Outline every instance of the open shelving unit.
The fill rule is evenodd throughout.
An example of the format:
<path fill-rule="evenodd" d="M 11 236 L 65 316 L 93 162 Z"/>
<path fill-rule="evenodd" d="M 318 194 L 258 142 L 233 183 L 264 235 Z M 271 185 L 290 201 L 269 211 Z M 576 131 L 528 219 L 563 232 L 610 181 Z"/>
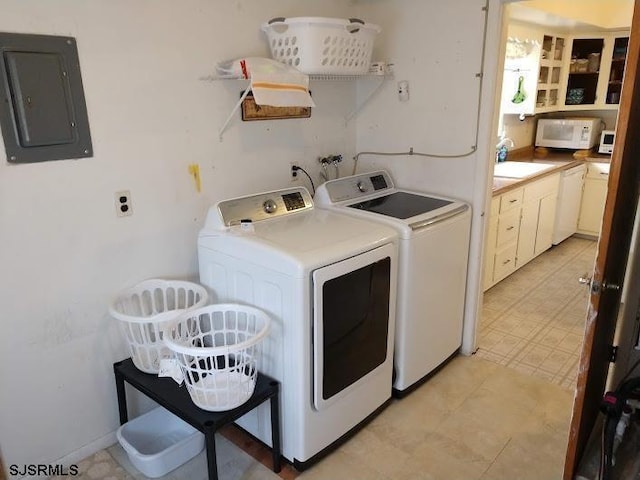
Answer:
<path fill-rule="evenodd" d="M 586 38 L 584 39 L 574 39 L 571 54 L 571 60 L 567 84 L 567 92 L 565 100 L 565 104 L 570 105 L 591 105 L 596 103 L 596 96 L 600 71 L 601 58 L 604 45 L 604 38 Z"/>
<path fill-rule="evenodd" d="M 606 104 L 619 104 L 623 78 L 626 61 L 626 57 L 629 41 L 629 37 L 619 37 L 614 40 L 613 53 L 611 63 L 611 67 L 608 81 L 606 99 Z"/>
<path fill-rule="evenodd" d="M 387 79 L 393 78 L 393 74 L 363 74 L 355 75 L 313 74 L 309 75 L 310 81 L 351 81 L 363 79 L 369 79 L 378 80 L 379 83 L 371 90 L 363 101 L 352 111 L 347 114 L 345 118 L 345 123 L 348 123 L 368 102 L 382 86 Z M 220 142 L 223 138 L 223 135 L 232 119 L 250 92 L 250 88 L 244 88 L 244 91 L 237 103 L 236 103 L 218 131 Z M 242 81 L 249 85 L 249 80 L 241 76 L 229 76 L 209 75 L 200 79 L 204 81 L 212 82 L 219 81 Z"/>

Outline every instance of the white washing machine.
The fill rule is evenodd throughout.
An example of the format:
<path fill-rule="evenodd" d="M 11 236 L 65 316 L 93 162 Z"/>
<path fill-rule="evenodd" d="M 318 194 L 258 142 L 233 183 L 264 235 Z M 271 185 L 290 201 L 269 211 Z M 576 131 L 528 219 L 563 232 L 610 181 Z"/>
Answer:
<path fill-rule="evenodd" d="M 363 219 L 373 220 L 395 228 L 400 236 L 396 323 L 394 395 L 400 397 L 418 386 L 458 351 L 461 346 L 471 219 L 471 207 L 464 202 L 423 193 L 405 190 L 395 187 L 387 171 L 377 171 L 329 181 L 319 187 L 314 198 L 316 205 Z"/>
<path fill-rule="evenodd" d="M 398 235 L 395 230 L 382 224 L 316 208 L 308 191 L 301 187 L 253 195 L 220 202 L 210 208 L 205 225 L 199 235 L 198 246 L 200 281 L 212 290 L 214 302 L 237 302 L 260 307 L 272 317 L 271 333 L 264 343 L 260 370 L 281 381 L 281 410 L 283 455 L 300 470 L 321 457 L 344 436 L 381 410 L 391 398 L 396 295 Z M 271 434 L 269 405 L 263 405 L 241 418 L 237 423 L 265 443 L 270 444 Z"/>

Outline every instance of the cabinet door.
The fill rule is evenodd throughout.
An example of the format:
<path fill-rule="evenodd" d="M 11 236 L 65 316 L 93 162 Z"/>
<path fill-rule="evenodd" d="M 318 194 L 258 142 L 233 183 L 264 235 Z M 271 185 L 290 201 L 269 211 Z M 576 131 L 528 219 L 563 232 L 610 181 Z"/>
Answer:
<path fill-rule="evenodd" d="M 496 251 L 495 257 L 494 278 L 494 282 L 497 282 L 503 279 L 515 271 L 516 267 L 515 262 L 516 258 L 517 244 L 514 242 Z"/>
<path fill-rule="evenodd" d="M 540 199 L 539 206 L 538 220 L 534 255 L 538 255 L 551 247 L 554 229 L 554 225 L 557 201 L 557 195 L 549 195 Z"/>
<path fill-rule="evenodd" d="M 605 102 L 609 105 L 615 105 L 619 104 L 627 52 L 629 37 L 615 37 L 613 45 L 613 51 L 611 54 L 611 65 L 609 72 Z"/>
<path fill-rule="evenodd" d="M 587 177 L 584 184 L 584 188 L 578 224 L 578 232 L 598 236 L 600 232 L 600 227 L 603 215 L 604 207 L 607 191 L 607 180 L 594 179 Z"/>
<path fill-rule="evenodd" d="M 497 238 L 498 219 L 496 215 L 490 218 L 487 236 L 487 242 L 485 250 L 485 259 L 484 266 L 483 285 L 485 291 L 493 285 L 493 279 L 495 259 L 495 250 Z"/>
<path fill-rule="evenodd" d="M 562 102 L 560 96 L 560 89 L 562 80 L 563 60 L 565 56 L 565 38 L 545 34 L 543 37 L 542 50 L 538 78 L 536 105 L 535 113 L 540 113 L 556 111 Z"/>
<path fill-rule="evenodd" d="M 536 235 L 539 211 L 539 199 L 527 202 L 523 205 L 521 218 L 520 229 L 517 246 L 517 256 L 516 267 L 518 268 L 531 260 L 534 256 L 536 240 Z"/>

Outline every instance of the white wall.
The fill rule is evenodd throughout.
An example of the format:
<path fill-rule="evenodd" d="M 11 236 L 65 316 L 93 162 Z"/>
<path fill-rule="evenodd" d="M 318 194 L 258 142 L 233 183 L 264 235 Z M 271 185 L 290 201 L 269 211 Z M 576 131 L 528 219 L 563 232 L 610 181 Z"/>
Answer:
<path fill-rule="evenodd" d="M 496 89 L 499 47 L 502 23 L 499 1 L 470 0 L 463 2 L 444 2 L 433 0 L 400 0 L 384 2 L 360 0 L 360 4 L 366 5 L 367 20 L 384 25 L 384 42 L 375 52 L 376 58 L 394 62 L 395 80 L 386 84 L 375 100 L 366 105 L 357 120 L 357 151 L 400 152 L 415 151 L 435 156 L 396 156 L 368 155 L 359 157 L 358 171 L 379 168 L 388 169 L 400 186 L 462 199 L 472 204 L 473 219 L 462 352 L 469 354 L 475 349 L 475 330 L 478 311 L 478 297 L 484 236 L 484 214 L 487 196 L 489 158 L 493 156 L 495 141 L 489 142 L 497 118 Z M 399 102 L 396 90 L 397 80 L 409 80 L 410 98 L 408 102 Z M 461 158 L 438 158 L 434 155 L 458 155 L 472 152 L 472 146 L 477 148 L 476 152 Z M 485 2 L 489 5 L 485 44 Z M 487 48 L 484 66 L 482 62 L 483 45 Z M 483 71 L 483 81 L 476 75 Z"/>
<path fill-rule="evenodd" d="M 213 73 L 216 61 L 243 56 L 266 55 L 266 43 L 259 28 L 261 23 L 277 15 L 354 16 L 347 2 L 300 0 L 183 0 L 91 0 L 0 0 L 0 31 L 76 36 L 95 154 L 93 158 L 13 166 L 0 159 L 0 322 L 0 446 L 6 464 L 51 463 L 88 445 L 90 450 L 111 441 L 118 422 L 112 363 L 128 356 L 115 325 L 106 312 L 108 299 L 120 289 L 152 276 L 197 277 L 196 237 L 209 205 L 218 199 L 290 186 L 290 161 L 315 169 L 316 157 L 330 153 L 354 154 L 355 126 L 344 126 L 344 116 L 353 108 L 355 87 L 349 83 L 311 84 L 317 106 L 310 119 L 242 123 L 236 115 L 221 144 L 216 132 L 239 97 L 243 82 L 204 82 L 198 79 Z M 120 219 L 115 214 L 114 191 L 130 189 L 134 214 Z M 192 163 L 200 164 L 204 191 L 197 193 L 187 167 Z"/>
<path fill-rule="evenodd" d="M 413 0 L 402 0 L 393 2 L 367 2 L 367 19 L 384 25 L 382 46 L 375 51 L 377 58 L 394 62 L 395 80 L 387 83 L 374 102 L 369 103 L 358 118 L 358 150 L 393 152 L 407 152 L 412 147 L 417 152 L 448 155 L 469 152 L 476 143 L 477 112 L 480 81 L 476 76 L 482 69 L 481 64 L 485 1 L 446 2 Z M 392 168 L 396 180 L 407 186 L 471 200 L 467 186 L 474 182 L 476 156 L 460 159 L 442 159 L 418 157 L 381 157 L 369 156 L 360 158 L 362 168 L 381 166 Z M 409 102 L 399 102 L 395 82 L 400 80 L 409 81 L 410 97 Z"/>
<path fill-rule="evenodd" d="M 391 0 L 261 0 L 135 0 L 50 0 L 0 0 L 0 31 L 70 35 L 77 38 L 95 154 L 94 158 L 27 165 L 0 164 L 0 312 L 4 331 L 0 341 L 0 445 L 6 464 L 47 463 L 63 458 L 72 462 L 111 441 L 118 423 L 112 363 L 128 355 L 113 321 L 107 314 L 107 299 L 121 288 L 151 276 L 197 277 L 196 237 L 209 205 L 216 200 L 290 185 L 289 164 L 295 161 L 317 173 L 317 156 L 340 152 L 350 159 L 357 150 L 405 151 L 412 146 L 416 151 L 448 154 L 466 152 L 476 144 L 477 152 L 462 159 L 434 159 L 418 157 L 362 158 L 361 168 L 388 167 L 401 185 L 466 199 L 474 209 L 465 337 L 466 354 L 472 349 L 482 256 L 483 212 L 488 200 L 489 158 L 492 153 L 498 42 L 500 33 L 499 0 L 489 0 L 488 50 L 483 68 L 481 61 L 484 24 L 483 1 Z M 394 81 L 387 83 L 356 119 L 345 125 L 344 118 L 368 86 L 345 82 L 311 83 L 317 105 L 311 119 L 244 123 L 235 118 L 220 143 L 216 133 L 240 94 L 242 82 L 202 82 L 199 78 L 212 74 L 217 60 L 267 53 L 258 25 L 272 17 L 303 15 L 350 16 L 354 14 L 384 27 L 374 59 L 391 59 L 396 65 L 396 79 L 410 80 L 411 101 L 398 103 Z M 113 200 L 114 191 L 130 189 L 134 213 L 132 217 L 116 218 Z M 198 194 L 186 168 L 192 163 L 200 164 L 203 192 Z M 482 100 L 479 127 L 476 122 L 479 93 Z M 484 70 L 482 93 L 476 73 Z"/>
<path fill-rule="evenodd" d="M 522 120 L 519 119 L 519 115 L 511 114 L 503 115 L 502 123 L 505 136 L 511 139 L 514 143 L 514 149 L 519 149 L 534 145 L 537 122 L 537 116 L 527 116 Z"/>

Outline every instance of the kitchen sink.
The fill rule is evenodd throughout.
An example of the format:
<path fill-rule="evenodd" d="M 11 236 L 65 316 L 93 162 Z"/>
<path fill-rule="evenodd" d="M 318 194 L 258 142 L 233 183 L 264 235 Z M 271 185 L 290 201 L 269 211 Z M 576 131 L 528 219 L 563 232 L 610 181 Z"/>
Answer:
<path fill-rule="evenodd" d="M 527 162 L 508 161 L 504 162 L 498 163 L 494 166 L 494 177 L 519 178 L 524 178 L 555 167 L 556 165 L 549 163 L 537 163 Z"/>

